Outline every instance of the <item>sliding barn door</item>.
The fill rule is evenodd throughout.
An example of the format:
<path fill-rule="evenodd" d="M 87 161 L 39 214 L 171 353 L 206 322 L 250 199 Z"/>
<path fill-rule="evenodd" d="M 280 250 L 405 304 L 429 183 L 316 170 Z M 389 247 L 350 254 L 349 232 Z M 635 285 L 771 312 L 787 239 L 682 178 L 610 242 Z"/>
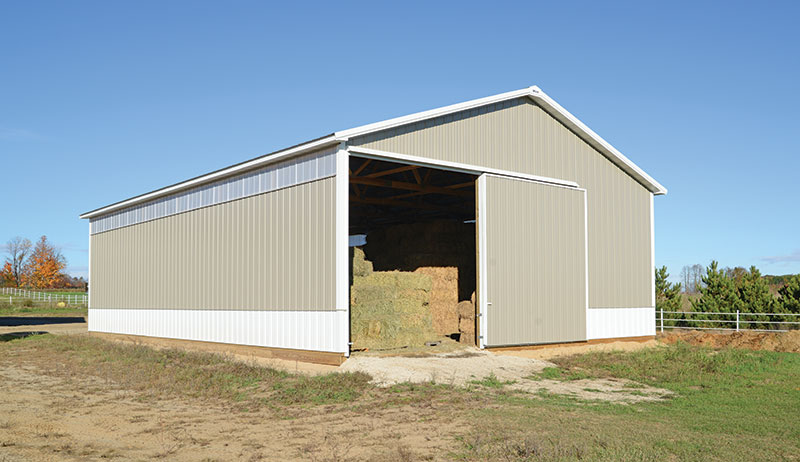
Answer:
<path fill-rule="evenodd" d="M 478 181 L 478 216 L 480 283 L 479 295 L 481 315 L 480 334 L 482 347 L 569 342 L 586 340 L 587 277 L 586 254 L 586 227 L 585 190 L 558 186 L 507 177 L 483 174 Z"/>

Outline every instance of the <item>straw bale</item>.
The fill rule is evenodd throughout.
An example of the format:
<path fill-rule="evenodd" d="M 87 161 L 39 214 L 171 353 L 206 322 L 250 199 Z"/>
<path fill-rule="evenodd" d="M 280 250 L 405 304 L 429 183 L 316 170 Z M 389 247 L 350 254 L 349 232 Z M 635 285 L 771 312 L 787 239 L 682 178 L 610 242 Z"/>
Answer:
<path fill-rule="evenodd" d="M 372 262 L 366 260 L 364 252 L 360 247 L 353 247 L 353 261 L 352 268 L 353 276 L 369 276 L 373 271 L 373 266 Z"/>
<path fill-rule="evenodd" d="M 414 272 L 429 275 L 432 281 L 432 285 L 429 304 L 433 321 L 433 327 L 436 332 L 441 335 L 446 335 L 458 332 L 458 315 L 456 309 L 458 302 L 458 268 L 454 267 L 421 267 Z"/>

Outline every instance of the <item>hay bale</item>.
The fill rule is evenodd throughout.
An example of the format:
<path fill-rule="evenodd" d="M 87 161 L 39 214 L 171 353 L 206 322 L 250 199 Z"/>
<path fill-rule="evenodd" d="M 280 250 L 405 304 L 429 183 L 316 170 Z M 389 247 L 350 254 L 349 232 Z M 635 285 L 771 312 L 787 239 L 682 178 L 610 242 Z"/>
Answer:
<path fill-rule="evenodd" d="M 474 320 L 475 316 L 475 309 L 474 304 L 470 301 L 460 301 L 457 306 L 457 310 L 459 321 L 463 319 Z"/>
<path fill-rule="evenodd" d="M 352 271 L 354 277 L 359 276 L 368 276 L 373 273 L 373 266 L 372 262 L 366 260 L 364 251 L 359 247 L 353 247 Z"/>
<path fill-rule="evenodd" d="M 459 342 L 466 344 L 475 345 L 475 335 L 476 337 L 475 320 L 473 319 L 469 319 L 463 318 L 459 320 L 459 330 L 460 334 L 459 338 Z"/>
<path fill-rule="evenodd" d="M 446 335 L 458 332 L 458 314 L 456 309 L 458 302 L 458 268 L 454 267 L 436 267 L 430 266 L 418 268 L 415 272 L 430 276 L 432 282 L 429 305 L 433 321 L 433 327 L 436 332 L 441 335 Z"/>
<path fill-rule="evenodd" d="M 433 327 L 429 304 L 430 293 L 432 284 L 430 277 L 424 274 L 392 271 L 390 272 L 373 272 L 367 276 L 354 276 L 351 291 L 351 313 L 352 339 L 354 348 L 359 349 L 366 348 L 375 349 L 394 348 L 412 345 L 421 345 L 437 337 Z"/>

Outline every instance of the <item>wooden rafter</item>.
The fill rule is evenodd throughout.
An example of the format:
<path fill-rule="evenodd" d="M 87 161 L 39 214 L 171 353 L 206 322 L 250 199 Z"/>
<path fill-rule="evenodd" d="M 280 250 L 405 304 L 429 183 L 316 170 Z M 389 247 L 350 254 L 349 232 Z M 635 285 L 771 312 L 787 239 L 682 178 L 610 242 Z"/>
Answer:
<path fill-rule="evenodd" d="M 420 167 L 412 165 L 407 165 L 395 168 L 371 173 L 363 176 L 366 178 L 376 178 L 410 170 L 416 171 Z M 358 176 L 357 174 L 352 176 Z"/>
<path fill-rule="evenodd" d="M 366 159 L 356 171 L 351 173 L 354 176 L 358 176 L 372 161 L 372 159 Z"/>
<path fill-rule="evenodd" d="M 428 194 L 431 192 L 424 192 L 418 191 L 416 192 L 408 193 L 387 197 L 389 199 L 400 199 Z M 466 187 L 470 186 L 474 186 L 474 181 L 469 182 L 457 184 L 452 185 L 444 186 L 444 188 L 449 189 L 457 189 Z"/>
<path fill-rule="evenodd" d="M 428 210 L 446 212 L 465 212 L 467 209 L 456 207 L 448 207 L 440 206 L 424 203 L 418 203 L 385 199 L 350 196 L 349 200 L 354 203 L 373 205 L 380 205 L 405 208 L 410 208 L 424 210 Z"/>
<path fill-rule="evenodd" d="M 431 193 L 455 196 L 468 197 L 474 196 L 473 193 L 466 191 L 460 191 L 456 189 L 450 188 L 426 185 L 375 178 L 355 177 L 350 177 L 350 183 L 386 188 L 407 190 L 412 191 L 426 193 Z"/>

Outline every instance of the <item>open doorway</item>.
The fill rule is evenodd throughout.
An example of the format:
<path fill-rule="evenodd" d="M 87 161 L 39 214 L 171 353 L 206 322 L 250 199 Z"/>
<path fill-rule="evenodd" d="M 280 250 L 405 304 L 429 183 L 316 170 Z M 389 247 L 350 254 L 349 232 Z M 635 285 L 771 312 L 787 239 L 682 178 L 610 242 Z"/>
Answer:
<path fill-rule="evenodd" d="M 476 339 L 475 293 L 476 289 L 476 175 L 384 160 L 351 156 L 349 190 L 349 231 L 351 238 L 351 338 L 354 350 L 392 348 L 420 345 L 446 337 L 474 346 Z"/>

